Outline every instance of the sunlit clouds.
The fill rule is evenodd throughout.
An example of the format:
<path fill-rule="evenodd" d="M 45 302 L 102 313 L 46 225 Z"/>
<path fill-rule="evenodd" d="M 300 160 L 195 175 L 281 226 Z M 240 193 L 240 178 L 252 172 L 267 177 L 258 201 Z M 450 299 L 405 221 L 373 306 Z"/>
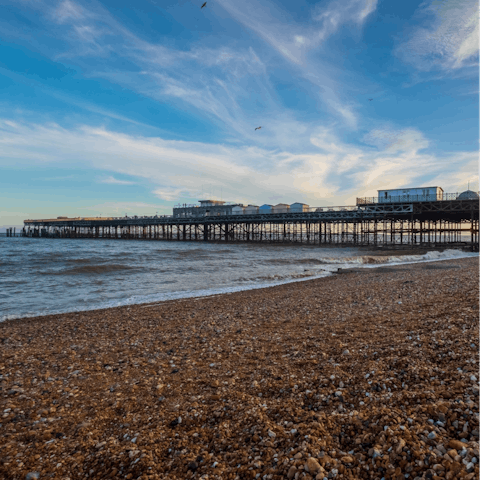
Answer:
<path fill-rule="evenodd" d="M 443 2 L 437 1 L 424 6 L 422 13 L 433 20 L 426 26 L 421 26 L 411 29 L 410 37 L 406 42 L 399 45 L 396 53 L 406 62 L 412 63 L 420 70 L 430 70 L 434 69 L 453 70 L 459 69 L 465 66 L 478 66 L 479 29 L 478 2 L 471 0 L 448 0 Z"/>
<path fill-rule="evenodd" d="M 370 196 L 376 194 L 376 189 L 420 183 L 425 171 L 429 171 L 432 178 L 438 178 L 455 160 L 452 156 L 438 157 L 422 152 L 428 145 L 421 133 L 413 130 L 403 131 L 371 131 L 364 140 L 373 147 L 362 148 L 342 142 L 328 129 L 318 130 L 310 139 L 312 154 L 302 154 L 271 151 L 259 148 L 232 147 L 180 141 L 167 141 L 157 138 L 134 137 L 117 132 L 83 126 L 73 130 L 66 130 L 54 124 L 48 126 L 15 124 L 7 130 L 0 129 L 0 160 L 15 155 L 24 158 L 27 165 L 36 161 L 35 152 L 41 152 L 41 161 L 60 166 L 66 157 L 71 161 L 89 159 L 86 167 L 121 174 L 121 178 L 111 175 L 104 177 L 100 182 L 122 186 L 140 183 L 160 200 L 173 201 L 183 198 L 192 203 L 200 197 L 202 184 L 206 184 L 218 191 L 223 190 L 232 201 L 245 199 L 258 203 L 281 192 L 285 202 L 303 201 L 313 205 L 330 204 L 339 199 L 345 202 L 355 202 L 355 196 Z M 472 177 L 471 171 L 476 161 L 475 154 L 465 154 L 458 163 L 464 165 L 463 172 L 458 171 L 454 179 L 442 182 L 444 188 L 457 190 L 456 184 Z"/>

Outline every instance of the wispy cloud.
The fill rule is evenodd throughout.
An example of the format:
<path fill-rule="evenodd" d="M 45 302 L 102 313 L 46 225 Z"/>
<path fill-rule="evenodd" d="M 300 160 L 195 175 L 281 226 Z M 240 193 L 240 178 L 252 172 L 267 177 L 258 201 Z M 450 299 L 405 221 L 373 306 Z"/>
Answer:
<path fill-rule="evenodd" d="M 54 8 L 51 12 L 52 16 L 58 23 L 64 23 L 67 21 L 73 20 L 77 21 L 85 19 L 86 16 L 84 11 L 81 6 L 74 2 L 70 0 L 65 0 L 60 2 L 59 2 L 58 6 Z"/>
<path fill-rule="evenodd" d="M 63 38 L 62 47 L 54 57 L 57 61 L 68 57 L 69 62 L 79 62 L 86 77 L 104 78 L 161 102 L 189 105 L 215 122 L 226 134 L 228 130 L 235 140 L 246 143 L 258 140 L 251 134 L 251 119 L 262 111 L 267 118 L 282 118 L 288 122 L 297 123 L 295 112 L 287 110 L 270 82 L 270 71 L 257 50 L 252 48 L 222 46 L 217 48 L 195 46 L 182 50 L 151 43 L 139 37 L 122 25 L 100 4 L 87 4 L 65 0 L 50 10 L 49 19 L 54 22 L 57 36 Z M 376 8 L 376 0 L 343 0 L 312 9 L 310 23 L 304 26 L 288 19 L 288 13 L 266 0 L 259 2 L 248 0 L 240 5 L 232 0 L 221 0 L 219 4 L 237 21 L 250 29 L 284 57 L 300 76 L 311 82 L 311 91 L 307 93 L 327 107 L 324 113 L 342 119 L 349 128 L 357 128 L 358 120 L 353 106 L 342 98 L 342 86 L 337 83 L 335 69 L 312 54 L 344 24 L 361 25 Z M 89 60 L 96 57 L 103 58 L 103 69 L 90 67 Z M 265 145 L 280 141 L 286 147 L 288 137 L 278 136 L 267 141 Z M 120 56 L 128 61 L 128 67 L 120 69 L 116 60 Z"/>
<path fill-rule="evenodd" d="M 478 65 L 479 39 L 479 28 L 478 3 L 474 0 L 452 0 L 440 1 L 436 0 L 424 5 L 416 15 L 428 18 L 428 26 L 415 26 L 408 35 L 408 40 L 400 44 L 395 51 L 396 55 L 406 62 L 412 64 L 420 71 L 428 71 L 436 69 L 451 71 L 465 67 Z"/>
<path fill-rule="evenodd" d="M 307 61 L 306 52 L 321 45 L 326 39 L 336 33 L 340 27 L 349 23 L 362 25 L 370 13 L 375 11 L 377 4 L 377 0 L 337 0 L 326 5 L 322 2 L 316 5 L 312 10 L 311 14 L 312 22 L 307 25 L 301 25 L 294 21 L 286 10 L 282 9 L 279 5 L 268 0 L 257 1 L 253 0 L 246 0 L 240 3 L 233 0 L 219 0 L 219 4 L 237 21 L 249 28 L 262 38 L 290 62 L 300 65 Z"/>
<path fill-rule="evenodd" d="M 457 191 L 464 178 L 475 176 L 477 152 L 462 152 L 439 157 L 425 151 L 430 143 L 421 132 L 413 129 L 396 130 L 392 127 L 387 130 L 372 130 L 364 139 L 370 146 L 360 146 L 342 142 L 331 129 L 319 129 L 310 136 L 311 154 L 297 154 L 286 151 L 281 152 L 258 148 L 236 147 L 132 136 L 104 129 L 85 126 L 74 129 L 66 129 L 53 124 L 43 125 L 12 123 L 5 129 L 5 121 L 0 120 L 0 164 L 11 164 L 11 159 L 20 156 L 38 165 L 35 157 L 29 157 L 30 152 L 45 149 L 45 163 L 61 164 L 66 157 L 73 161 L 89 159 L 86 167 L 112 172 L 111 178 L 116 179 L 114 174 L 146 179 L 150 185 L 144 194 L 157 196 L 164 202 L 197 200 L 201 194 L 202 184 L 219 193 L 222 188 L 224 199 L 235 201 L 264 202 L 279 195 L 287 202 L 301 201 L 316 206 L 333 203 L 346 205 L 355 203 L 355 197 L 376 195 L 376 189 L 430 183 L 434 180 L 447 191 Z"/>
<path fill-rule="evenodd" d="M 357 128 L 357 119 L 352 107 L 343 101 L 339 93 L 342 89 L 335 80 L 334 69 L 324 61 L 320 61 L 312 54 L 317 50 L 344 25 L 350 24 L 360 26 L 364 23 L 369 15 L 375 11 L 377 4 L 377 0 L 343 0 L 332 2 L 326 5 L 322 3 L 317 5 L 312 11 L 312 21 L 307 25 L 300 25 L 290 19 L 288 13 L 268 0 L 259 1 L 249 0 L 239 3 L 234 0 L 219 0 L 219 4 L 237 21 L 253 31 L 287 60 L 303 77 L 311 82 L 317 89 L 317 95 L 326 106 L 330 107 L 331 114 L 340 116 L 350 128 Z"/>
<path fill-rule="evenodd" d="M 121 185 L 131 185 L 136 184 L 136 182 L 124 180 L 116 179 L 115 177 L 111 176 L 110 176 L 100 180 L 100 183 L 112 184 Z"/>
<path fill-rule="evenodd" d="M 191 192 L 177 188 L 158 188 L 153 191 L 154 195 L 163 200 L 169 201 L 173 201 L 177 200 L 182 197 L 186 196 L 191 197 L 194 192 Z"/>

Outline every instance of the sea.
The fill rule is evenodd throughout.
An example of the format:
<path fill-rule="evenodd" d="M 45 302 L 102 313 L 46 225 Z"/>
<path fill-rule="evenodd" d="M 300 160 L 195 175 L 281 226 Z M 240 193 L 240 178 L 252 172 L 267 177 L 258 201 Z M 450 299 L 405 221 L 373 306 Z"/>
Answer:
<path fill-rule="evenodd" d="M 478 256 L 474 253 L 457 250 L 432 251 L 423 255 L 400 255 L 394 252 L 387 256 L 380 256 L 356 247 L 328 247 L 297 245 L 222 244 L 210 243 L 96 239 L 52 239 L 44 238 L 0 237 L 0 321 L 11 319 L 154 302 L 181 298 L 196 297 L 260 288 L 332 275 L 340 268 L 375 268 L 379 266 L 433 261 Z"/>

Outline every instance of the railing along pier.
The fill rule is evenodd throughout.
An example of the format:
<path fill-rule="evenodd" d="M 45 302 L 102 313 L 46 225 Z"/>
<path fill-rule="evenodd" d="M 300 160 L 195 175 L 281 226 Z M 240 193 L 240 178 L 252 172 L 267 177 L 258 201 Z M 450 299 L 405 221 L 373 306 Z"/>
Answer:
<path fill-rule="evenodd" d="M 464 246 L 478 252 L 479 236 L 479 200 L 457 200 L 402 202 L 391 203 L 357 202 L 357 206 L 333 207 L 298 213 L 289 213 L 190 217 L 156 216 L 146 217 L 66 218 L 35 220 L 25 220 L 22 234 L 27 237 L 66 238 L 91 238 L 229 242 L 286 243 L 317 245 L 394 246 Z"/>

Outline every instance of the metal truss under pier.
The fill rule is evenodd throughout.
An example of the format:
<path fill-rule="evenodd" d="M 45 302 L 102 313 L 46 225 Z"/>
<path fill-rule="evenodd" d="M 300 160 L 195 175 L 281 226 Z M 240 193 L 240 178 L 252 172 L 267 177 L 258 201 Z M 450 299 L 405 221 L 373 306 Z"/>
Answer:
<path fill-rule="evenodd" d="M 235 215 L 184 218 L 166 217 L 74 218 L 65 218 L 37 220 L 25 220 L 22 235 L 28 237 L 69 238 L 97 238 L 225 242 L 290 243 L 317 245 L 394 246 L 398 245 L 425 246 L 468 246 L 473 251 L 478 251 L 479 241 L 479 200 L 453 200 L 411 203 L 361 205 L 354 207 L 340 207 L 333 211 L 273 214 Z"/>

